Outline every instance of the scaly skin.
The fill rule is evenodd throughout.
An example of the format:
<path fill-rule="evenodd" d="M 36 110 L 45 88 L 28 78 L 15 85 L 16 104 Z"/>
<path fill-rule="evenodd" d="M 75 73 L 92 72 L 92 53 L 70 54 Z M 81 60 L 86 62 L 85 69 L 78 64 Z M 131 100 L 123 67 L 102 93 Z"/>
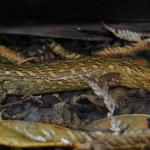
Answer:
<path fill-rule="evenodd" d="M 0 80 L 1 86 L 0 93 L 8 92 L 6 94 L 20 94 L 23 92 L 31 94 L 54 93 L 62 91 L 75 90 L 84 89 L 89 88 L 89 85 L 85 82 L 84 78 L 91 80 L 98 81 L 102 79 L 105 81 L 110 81 L 109 86 L 123 86 L 131 88 L 139 88 L 150 89 L 150 69 L 146 67 L 141 66 L 135 63 L 132 60 L 126 59 L 97 58 L 91 57 L 93 58 L 84 58 L 75 60 L 59 61 L 46 65 L 47 64 L 42 65 L 22 66 L 14 66 L 0 65 Z"/>

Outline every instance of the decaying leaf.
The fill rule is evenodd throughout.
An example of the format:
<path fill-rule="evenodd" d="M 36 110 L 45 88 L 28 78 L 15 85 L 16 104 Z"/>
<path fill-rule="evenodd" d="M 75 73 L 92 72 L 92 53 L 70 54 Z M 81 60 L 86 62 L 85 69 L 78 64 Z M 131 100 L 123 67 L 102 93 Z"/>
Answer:
<path fill-rule="evenodd" d="M 93 55 L 97 56 L 108 57 L 114 57 L 127 56 L 131 54 L 143 51 L 149 50 L 150 48 L 150 41 L 148 40 L 144 40 L 142 41 L 141 41 L 137 43 L 135 43 L 129 46 L 130 45 L 128 45 L 124 47 L 111 47 L 105 48 L 102 50 L 94 53 Z"/>
<path fill-rule="evenodd" d="M 54 53 L 62 57 L 62 58 L 71 59 L 76 59 L 81 57 L 81 55 L 74 52 L 70 52 L 66 49 L 56 42 L 52 42 L 49 46 Z"/>
<path fill-rule="evenodd" d="M 121 120 L 122 124 L 127 125 L 125 126 L 129 126 L 128 127 L 126 131 L 127 132 L 134 131 L 138 131 L 142 129 L 146 129 L 150 128 L 148 126 L 148 120 L 150 117 L 150 115 L 134 114 L 132 115 L 126 115 L 114 116 L 117 120 Z M 104 119 L 97 121 L 93 122 L 90 126 L 90 127 L 95 128 L 110 128 L 111 119 L 107 118 L 108 119 Z"/>
<path fill-rule="evenodd" d="M 127 150 L 142 149 L 145 147 L 150 147 L 150 132 L 148 122 L 150 115 L 138 114 L 132 114 L 134 115 L 129 115 L 115 116 L 114 118 L 121 121 L 122 127 L 124 126 L 124 130 L 125 129 L 123 134 L 115 136 L 111 134 L 105 134 L 105 135 L 100 137 L 96 136 L 95 137 L 91 144 L 93 149 L 96 150 L 102 149 L 105 150 L 117 150 L 115 149 L 123 150 Z M 94 122 L 91 125 L 90 123 L 90 127 L 95 128 L 112 128 L 112 124 L 110 127 L 110 123 L 112 123 L 112 119 L 107 119 L 109 118 Z"/>
<path fill-rule="evenodd" d="M 34 44 L 36 45 L 32 45 L 26 48 L 25 49 L 23 52 L 24 56 L 27 58 L 35 58 L 33 61 L 33 63 L 41 63 L 39 64 L 44 63 L 50 63 L 51 61 L 55 59 L 55 55 L 51 52 L 49 48 L 47 47 L 48 43 L 43 43 L 43 46 L 38 45 Z"/>
<path fill-rule="evenodd" d="M 0 121 L 0 134 L 1 132 L 0 141 L 0 145 L 10 146 L 13 147 L 43 147 L 47 146 L 52 147 L 76 147 L 77 145 L 89 143 L 93 140 L 92 139 L 89 134 L 85 133 L 87 132 L 78 131 L 56 125 L 47 124 L 39 123 L 35 123 L 31 122 L 10 120 L 11 121 L 6 120 L 8 121 Z M 104 135 L 99 130 L 98 136 L 100 136 Z"/>
<path fill-rule="evenodd" d="M 117 37 L 124 40 L 131 41 L 136 41 L 137 42 L 142 40 L 143 38 L 143 34 L 141 33 L 139 33 L 127 30 L 120 29 L 116 29 L 111 26 L 104 23 L 102 23 L 104 28 L 112 33 Z"/>
<path fill-rule="evenodd" d="M 5 57 L 9 60 L 16 63 L 21 62 L 25 59 L 24 58 L 20 53 L 16 53 L 16 52 L 2 45 L 0 45 L 0 56 Z"/>
<path fill-rule="evenodd" d="M 150 140 L 150 132 L 148 128 L 147 120 L 150 116 L 148 115 L 128 115 L 124 116 L 119 116 L 114 118 L 121 120 L 124 124 L 128 124 L 130 128 L 127 128 L 127 131 L 130 131 L 121 136 L 113 136 L 109 134 L 107 135 L 99 131 L 92 132 L 88 132 L 72 130 L 67 128 L 56 125 L 37 123 L 22 121 L 17 121 L 13 120 L 11 121 L 7 120 L 3 121 L 5 120 L 0 121 L 0 134 L 1 132 L 0 141 L 0 145 L 15 147 L 68 147 L 84 149 L 86 145 L 86 149 L 90 149 L 92 144 L 100 144 L 100 146 L 104 146 L 102 145 L 105 144 L 105 146 L 109 146 L 111 142 L 108 142 L 115 140 L 116 145 L 118 145 L 117 141 L 118 137 L 122 139 L 121 142 L 127 135 L 130 137 L 130 140 L 138 141 L 138 139 L 139 133 L 137 136 L 139 129 L 142 133 L 145 130 L 149 131 L 144 135 L 140 133 L 140 137 L 142 135 L 144 139 L 148 136 Z M 91 124 L 89 127 L 96 128 L 96 129 L 101 128 L 99 129 L 110 127 L 110 120 L 108 119 L 102 119 L 104 120 L 97 121 Z M 143 141 L 146 141 L 139 139 L 141 140 L 141 144 L 147 144 Z M 128 141 L 123 145 L 127 146 L 129 141 Z M 129 134 L 127 133 L 132 134 L 132 136 L 128 135 Z M 107 144 L 105 143 L 107 138 Z M 132 131 L 134 131 L 134 135 L 133 133 Z"/>
<path fill-rule="evenodd" d="M 7 59 L 12 63 L 17 64 L 21 64 L 28 61 L 34 59 L 32 58 L 28 58 L 26 59 L 21 53 L 17 52 L 14 51 L 2 45 L 0 45 L 0 56 L 3 57 Z"/>

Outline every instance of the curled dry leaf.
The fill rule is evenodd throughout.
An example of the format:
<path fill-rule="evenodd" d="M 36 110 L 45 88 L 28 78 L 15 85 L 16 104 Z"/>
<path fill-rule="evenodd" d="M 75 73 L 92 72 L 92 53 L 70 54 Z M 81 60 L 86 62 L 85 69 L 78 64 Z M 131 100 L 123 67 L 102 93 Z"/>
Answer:
<path fill-rule="evenodd" d="M 131 54 L 143 51 L 150 49 L 150 41 L 148 40 L 145 40 L 141 41 L 137 43 L 135 43 L 129 46 L 130 45 L 128 45 L 124 47 L 111 47 L 105 48 L 100 51 L 94 53 L 93 55 L 97 56 L 108 57 L 114 57 L 127 56 Z"/>
<path fill-rule="evenodd" d="M 137 42 L 142 40 L 143 38 L 143 34 L 141 33 L 134 32 L 127 30 L 120 29 L 116 29 L 111 26 L 104 23 L 102 23 L 104 28 L 112 33 L 117 37 L 124 40 L 131 41 L 136 41 Z"/>
<path fill-rule="evenodd" d="M 66 49 L 59 44 L 55 42 L 52 42 L 49 46 L 54 53 L 62 57 L 62 58 L 71 59 L 76 59 L 81 57 L 81 55 L 74 52 L 71 52 Z"/>
<path fill-rule="evenodd" d="M 132 114 L 134 115 L 125 115 L 115 116 L 113 117 L 117 119 L 115 120 L 121 120 L 121 123 L 126 126 L 128 126 L 127 130 L 125 131 L 127 132 L 134 131 L 136 132 L 137 130 L 137 132 L 142 129 L 146 129 L 150 128 L 148 126 L 148 120 L 150 117 L 150 115 L 136 114 Z M 91 124 L 90 123 L 90 127 L 95 128 L 110 128 L 111 120 L 112 119 L 106 118 L 108 119 L 104 119 L 97 121 L 96 121 Z"/>

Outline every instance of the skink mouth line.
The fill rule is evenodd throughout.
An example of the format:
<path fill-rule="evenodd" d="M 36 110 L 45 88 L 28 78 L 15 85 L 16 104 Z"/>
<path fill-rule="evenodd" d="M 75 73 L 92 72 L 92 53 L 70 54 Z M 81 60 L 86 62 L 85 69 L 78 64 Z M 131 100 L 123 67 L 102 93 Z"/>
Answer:
<path fill-rule="evenodd" d="M 15 79 L 19 78 L 24 79 L 22 78 L 33 79 L 50 79 L 51 78 L 52 80 L 52 77 L 51 77 L 44 75 L 33 76 L 29 75 L 22 75 L 24 76 L 16 75 L 12 75 L 0 74 L 0 77 L 5 78 L 17 78 Z"/>
<path fill-rule="evenodd" d="M 29 75 L 21 75 L 23 76 L 17 75 L 12 75 L 0 74 L 0 78 L 4 79 L 5 77 L 6 81 L 8 79 L 15 79 L 15 80 L 19 79 L 23 79 L 36 80 L 36 79 L 43 80 L 55 81 L 60 80 L 64 80 L 73 79 L 77 77 L 78 76 L 71 76 L 73 77 L 69 76 L 71 77 L 65 76 L 61 76 L 61 77 L 56 75 L 56 77 L 54 77 L 46 75 L 39 75 L 35 76 Z"/>

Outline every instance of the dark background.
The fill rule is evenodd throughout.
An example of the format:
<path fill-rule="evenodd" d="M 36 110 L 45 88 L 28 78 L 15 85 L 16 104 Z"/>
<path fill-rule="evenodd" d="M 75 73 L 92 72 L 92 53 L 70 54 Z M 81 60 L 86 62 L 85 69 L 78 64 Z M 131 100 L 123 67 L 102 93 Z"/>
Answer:
<path fill-rule="evenodd" d="M 27 19 L 29 23 L 37 22 L 41 23 L 46 22 L 62 23 L 95 22 L 100 22 L 100 20 L 103 20 L 109 22 L 127 22 L 150 21 L 150 1 L 148 0 L 93 0 L 89 1 L 85 0 L 0 0 L 0 23 L 5 23 L 10 24 L 8 23 L 13 22 L 19 24 L 23 22 L 27 22 Z"/>

